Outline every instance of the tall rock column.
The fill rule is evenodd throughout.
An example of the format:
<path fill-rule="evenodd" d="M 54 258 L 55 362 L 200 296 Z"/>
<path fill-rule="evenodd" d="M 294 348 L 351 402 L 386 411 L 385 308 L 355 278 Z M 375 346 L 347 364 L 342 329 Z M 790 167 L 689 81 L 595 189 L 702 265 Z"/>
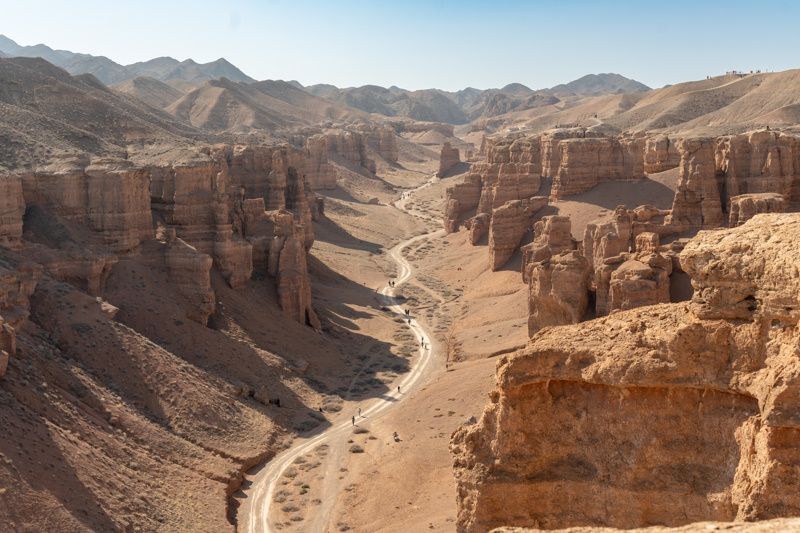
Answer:
<path fill-rule="evenodd" d="M 716 172 L 715 150 L 716 144 L 714 140 L 705 138 L 685 139 L 678 142 L 678 148 L 681 155 L 680 176 L 671 214 L 666 217 L 665 224 L 680 227 L 686 230 L 699 228 L 704 229 L 718 227 L 723 221 L 721 198 Z"/>

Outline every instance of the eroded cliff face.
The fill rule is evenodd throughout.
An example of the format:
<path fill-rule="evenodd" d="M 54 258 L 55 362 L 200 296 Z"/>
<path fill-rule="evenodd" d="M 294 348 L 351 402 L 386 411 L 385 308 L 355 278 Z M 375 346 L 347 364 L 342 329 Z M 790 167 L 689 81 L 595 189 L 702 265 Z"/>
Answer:
<path fill-rule="evenodd" d="M 799 214 L 759 215 L 736 229 L 703 232 L 686 244 L 680 263 L 691 276 L 695 294 L 690 303 L 655 305 L 572 326 L 542 329 L 524 349 L 498 361 L 497 386 L 480 421 L 454 431 L 451 445 L 457 482 L 458 530 L 464 532 L 486 531 L 504 525 L 549 529 L 577 526 L 639 527 L 656 524 L 674 526 L 702 520 L 762 520 L 800 513 L 800 500 L 793 488 L 800 477 L 794 445 L 800 433 L 800 352 L 800 277 Z"/>
<path fill-rule="evenodd" d="M 102 294 L 105 282 L 122 254 L 137 253 L 142 243 L 156 241 L 156 227 L 162 228 L 160 239 L 171 277 L 191 303 L 188 317 L 204 324 L 214 309 L 214 299 L 209 282 L 209 270 L 213 263 L 233 289 L 244 289 L 258 263 L 266 271 L 268 248 L 274 236 L 274 226 L 255 223 L 266 218 L 266 211 L 286 210 L 291 219 L 290 230 L 303 247 L 303 254 L 295 254 L 295 262 L 284 261 L 288 275 L 306 277 L 290 284 L 280 283 L 280 270 L 275 273 L 277 285 L 285 292 L 302 291 L 301 300 L 310 302 L 310 286 L 304 255 L 314 242 L 312 219 L 319 216 L 319 203 L 305 176 L 306 158 L 303 152 L 286 146 L 220 145 L 199 150 L 183 164 L 137 167 L 130 161 L 91 161 L 85 156 L 62 157 L 51 166 L 18 176 L 2 176 L 0 186 L 0 242 L 43 267 L 49 274 L 95 296 Z M 66 225 L 73 224 L 91 230 L 91 241 L 75 241 Z M 285 311 L 305 323 L 288 297 L 280 298 Z"/>
<path fill-rule="evenodd" d="M 763 130 L 729 137 L 685 139 L 678 142 L 678 149 L 681 155 L 680 178 L 671 214 L 666 221 L 666 225 L 682 230 L 717 227 L 728 217 L 734 224 L 738 223 L 738 214 L 731 219 L 730 214 L 741 207 L 732 205 L 734 197 L 750 194 L 765 194 L 772 193 L 781 195 L 787 203 L 800 199 L 800 142 L 797 138 L 777 132 Z M 762 204 L 765 209 L 775 208 L 776 204 L 772 201 L 769 206 Z M 759 209 L 754 205 L 747 208 Z"/>
<path fill-rule="evenodd" d="M 644 172 L 648 174 L 663 172 L 679 166 L 681 158 L 675 140 L 665 135 L 647 138 L 644 149 Z"/>
<path fill-rule="evenodd" d="M 329 163 L 328 156 L 327 136 L 322 135 L 310 136 L 306 141 L 305 147 L 308 157 L 307 174 L 310 185 L 315 189 L 322 190 L 322 189 L 331 190 L 337 188 L 335 168 Z"/>
<path fill-rule="evenodd" d="M 460 161 L 460 153 L 458 148 L 453 148 L 449 142 L 445 142 L 442 147 L 440 154 L 439 169 L 437 173 L 437 177 L 444 177 L 448 171 L 457 165 Z"/>
<path fill-rule="evenodd" d="M 556 149 L 560 152 L 558 170 L 554 173 L 551 196 L 558 198 L 581 193 L 589 190 L 600 183 L 608 181 L 640 181 L 644 175 L 643 149 L 645 140 L 640 137 L 620 136 L 622 137 L 590 137 L 561 140 Z M 552 162 L 548 168 L 554 167 Z"/>

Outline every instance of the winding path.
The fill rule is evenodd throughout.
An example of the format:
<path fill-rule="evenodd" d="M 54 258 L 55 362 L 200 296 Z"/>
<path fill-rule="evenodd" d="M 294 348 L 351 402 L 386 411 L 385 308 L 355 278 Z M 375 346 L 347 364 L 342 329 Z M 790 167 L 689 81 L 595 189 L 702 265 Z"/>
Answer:
<path fill-rule="evenodd" d="M 322 503 L 315 512 L 315 516 L 304 525 L 312 532 L 325 531 L 340 491 L 337 474 L 339 461 L 343 455 L 353 428 L 349 418 L 333 425 L 324 431 L 312 437 L 297 440 L 294 446 L 277 455 L 257 475 L 248 491 L 249 507 L 240 517 L 240 531 L 250 533 L 270 533 L 275 531 L 270 520 L 270 505 L 282 474 L 297 458 L 310 452 L 323 443 L 329 445 L 329 450 L 321 497 Z M 389 391 L 378 398 L 373 399 L 361 412 L 363 417 L 373 421 L 396 408 L 403 399 L 411 395 L 420 388 L 434 367 L 436 350 L 435 343 L 429 343 L 427 349 L 420 347 L 416 364 L 411 371 L 392 383 Z M 388 257 L 398 265 L 398 272 L 395 287 L 385 286 L 381 288 L 379 298 L 382 305 L 391 309 L 396 315 L 405 317 L 404 312 L 393 296 L 395 288 L 410 280 L 414 274 L 414 269 L 402 255 L 403 249 L 416 242 L 441 234 L 443 229 L 414 237 L 400 243 L 389 250 Z M 394 205 L 417 217 L 430 221 L 437 220 L 422 213 L 406 209 L 405 205 L 410 194 L 428 186 L 435 182 L 433 178 L 421 186 L 405 193 Z M 422 339 L 432 339 L 431 333 L 412 317 L 408 326 L 420 346 Z"/>

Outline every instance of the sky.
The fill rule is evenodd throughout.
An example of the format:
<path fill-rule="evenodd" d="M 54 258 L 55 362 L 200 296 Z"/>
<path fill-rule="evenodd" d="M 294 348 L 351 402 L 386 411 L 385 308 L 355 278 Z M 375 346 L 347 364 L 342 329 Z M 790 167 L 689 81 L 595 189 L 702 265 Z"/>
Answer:
<path fill-rule="evenodd" d="M 238 0 L 224 1 L 190 0 L 72 0 L 0 0 L 0 32 L 21 45 L 45 44 L 53 48 L 106 56 L 123 65 L 162 56 L 206 62 L 224 57 L 254 79 L 296 80 L 305 85 L 328 83 L 342 88 L 370 84 L 388 87 L 394 85 L 411 90 L 433 88 L 453 91 L 469 87 L 485 89 L 517 82 L 539 90 L 592 73 L 615 72 L 654 88 L 735 70 L 785 70 L 800 67 L 800 2 L 793 0 L 675 0 L 659 2 L 648 0 L 526 0 L 404 0 Z"/>

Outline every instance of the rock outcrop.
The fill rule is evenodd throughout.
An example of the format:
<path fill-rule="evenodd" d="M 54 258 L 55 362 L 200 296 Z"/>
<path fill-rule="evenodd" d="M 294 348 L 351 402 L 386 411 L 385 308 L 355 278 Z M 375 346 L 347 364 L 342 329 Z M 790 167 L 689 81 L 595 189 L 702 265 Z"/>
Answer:
<path fill-rule="evenodd" d="M 679 167 L 681 157 L 674 139 L 665 135 L 663 136 L 651 137 L 646 140 L 644 150 L 644 172 L 648 174 L 658 173 Z"/>
<path fill-rule="evenodd" d="M 504 265 L 518 248 L 525 234 L 532 229 L 532 217 L 538 210 L 547 205 L 548 197 L 533 197 L 529 199 L 509 201 L 492 212 L 489 230 L 490 269 L 495 272 Z M 472 240 L 472 232 L 469 239 Z"/>
<path fill-rule="evenodd" d="M 523 281 L 529 284 L 529 270 L 534 263 L 546 261 L 551 257 L 567 251 L 575 250 L 576 246 L 571 233 L 571 222 L 569 216 L 546 216 L 534 224 L 534 241 L 522 248 L 523 258 L 522 269 Z"/>
<path fill-rule="evenodd" d="M 441 178 L 445 176 L 448 171 L 457 165 L 460 161 L 460 152 L 458 148 L 453 148 L 449 142 L 445 142 L 442 147 L 440 155 L 439 169 L 436 175 Z"/>
<path fill-rule="evenodd" d="M 177 286 L 190 303 L 191 309 L 187 312 L 187 317 L 205 326 L 215 309 L 215 294 L 211 287 L 210 280 L 210 272 L 213 262 L 211 256 L 199 252 L 193 247 L 176 237 L 174 228 L 166 231 L 166 264 L 170 283 Z"/>
<path fill-rule="evenodd" d="M 697 228 L 711 228 L 719 226 L 723 222 L 722 206 L 716 173 L 715 152 L 716 143 L 711 139 L 701 138 L 699 139 L 684 139 L 678 142 L 678 147 L 681 154 L 680 175 L 671 214 L 666 218 L 665 223 L 672 226 L 678 226 L 686 230 Z"/>
<path fill-rule="evenodd" d="M 591 271 L 585 257 L 577 251 L 568 251 L 531 264 L 529 268 L 529 315 L 528 330 L 530 336 L 544 327 L 579 323 L 588 309 L 589 280 Z"/>
<path fill-rule="evenodd" d="M 21 179 L 17 176 L 0 176 L 0 246 L 7 246 L 13 249 L 18 248 L 20 239 L 23 231 L 23 215 L 25 211 L 25 202 L 23 197 L 22 184 Z"/>
<path fill-rule="evenodd" d="M 10 357 L 16 356 L 16 331 L 28 317 L 30 313 L 30 304 L 29 299 L 36 287 L 37 282 L 43 271 L 42 266 L 25 260 L 10 252 L 3 257 L 14 262 L 0 259 L 0 378 L 4 375 Z"/>
<path fill-rule="evenodd" d="M 397 163 L 399 155 L 396 139 L 396 135 L 394 129 L 390 128 L 382 128 L 377 131 L 378 139 L 378 153 L 387 161 Z"/>
<path fill-rule="evenodd" d="M 609 314 L 616 311 L 633 309 L 639 307 L 670 302 L 670 278 L 673 268 L 672 260 L 659 253 L 659 236 L 653 233 L 642 233 L 636 237 L 636 253 L 625 253 L 605 259 L 602 264 L 595 269 L 594 280 L 596 291 L 596 312 L 597 316 Z"/>
<path fill-rule="evenodd" d="M 479 175 L 472 173 L 465 177 L 464 182 L 447 188 L 445 210 L 443 216 L 443 221 L 445 232 L 449 234 L 455 232 L 458 228 L 458 220 L 461 214 L 478 206 L 481 195 L 481 183 Z"/>
<path fill-rule="evenodd" d="M 21 178 L 25 205 L 37 205 L 46 210 L 69 221 L 80 224 L 95 232 L 107 249 L 112 253 L 127 252 L 137 247 L 142 241 L 154 238 L 150 209 L 149 172 L 145 169 L 134 168 L 129 161 L 109 161 L 90 163 L 89 158 L 79 157 L 51 172 L 43 171 L 25 174 Z"/>
<path fill-rule="evenodd" d="M 789 265 L 800 265 L 800 214 L 765 215 L 761 214 L 735 229 L 702 232 L 686 245 L 680 260 L 696 291 L 691 302 L 646 307 L 575 325 L 545 329 L 535 334 L 526 348 L 500 360 L 496 372 L 497 386 L 480 421 L 454 431 L 451 445 L 457 482 L 458 530 L 464 532 L 486 531 L 505 525 L 552 529 L 582 526 L 632 528 L 655 524 L 671 527 L 699 521 L 762 520 L 800 514 L 800 497 L 793 489 L 800 475 L 794 446 L 800 430 L 800 364 L 797 351 L 800 344 L 800 273 Z"/>
<path fill-rule="evenodd" d="M 732 197 L 730 201 L 729 227 L 736 227 L 743 224 L 757 214 L 766 213 L 781 213 L 785 211 L 786 205 L 785 199 L 783 195 L 776 193 L 762 193 L 760 194 L 748 194 Z"/>
<path fill-rule="evenodd" d="M 343 131 L 326 133 L 328 150 L 333 151 L 346 160 L 357 164 L 373 174 L 376 172 L 376 162 L 368 157 L 366 139 L 364 134 L 354 131 Z"/>
<path fill-rule="evenodd" d="M 800 179 L 800 139 L 776 132 L 764 130 L 717 139 L 716 156 L 716 163 L 722 182 L 721 198 L 724 209 L 732 197 L 745 194 L 764 193 L 779 193 L 789 200 L 793 187 Z"/>
<path fill-rule="evenodd" d="M 308 181 L 313 188 L 319 190 L 331 190 L 337 188 L 335 169 L 328 159 L 328 154 L 327 137 L 323 135 L 317 135 L 307 138 L 305 145 L 305 149 L 308 157 L 307 170 Z"/>
<path fill-rule="evenodd" d="M 311 290 L 306 261 L 306 249 L 303 243 L 302 231 L 298 227 L 292 214 L 282 209 L 270 214 L 274 227 L 275 234 L 269 248 L 269 255 L 268 274 L 277 278 L 278 294 L 282 310 L 288 315 L 300 322 L 319 329 L 320 323 L 311 305 Z"/>
<path fill-rule="evenodd" d="M 471 245 L 476 245 L 483 236 L 489 233 L 492 219 L 490 215 L 482 213 L 466 221 L 465 226 L 469 232 L 469 240 Z"/>
<path fill-rule="evenodd" d="M 607 181 L 639 181 L 644 177 L 643 139 L 632 137 L 587 137 L 561 140 L 557 148 L 560 152 L 558 171 L 554 174 L 551 196 L 558 198 L 581 193 L 589 190 L 599 183 Z M 548 167 L 553 168 L 553 162 Z"/>

